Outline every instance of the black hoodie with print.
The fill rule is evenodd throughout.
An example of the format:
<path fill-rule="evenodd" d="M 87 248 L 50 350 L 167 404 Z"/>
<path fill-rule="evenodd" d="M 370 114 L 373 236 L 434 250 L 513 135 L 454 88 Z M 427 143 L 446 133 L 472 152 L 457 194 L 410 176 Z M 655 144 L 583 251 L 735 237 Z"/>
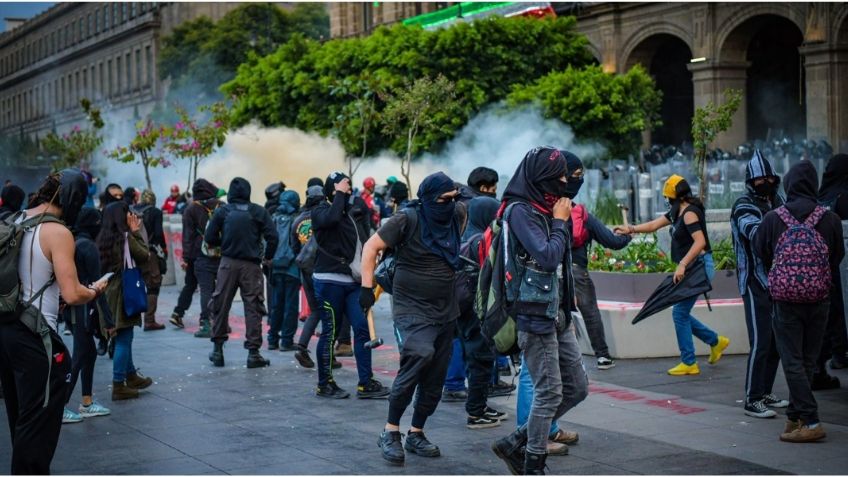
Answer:
<path fill-rule="evenodd" d="M 259 263 L 264 259 L 269 260 L 273 257 L 277 247 L 279 238 L 270 215 L 262 206 L 250 202 L 251 188 L 249 182 L 243 178 L 237 177 L 231 181 L 227 197 L 229 204 L 218 208 L 210 220 L 205 235 L 205 239 L 208 244 L 214 246 L 221 246 L 223 256 L 234 259 L 250 261 Z M 263 237 L 265 241 L 264 257 L 262 241 Z"/>
<path fill-rule="evenodd" d="M 192 187 L 193 200 L 185 209 L 182 216 L 182 243 L 183 249 L 182 254 L 184 262 L 191 262 L 200 256 L 204 232 L 211 213 L 222 203 L 216 198 L 218 189 L 215 185 L 202 178 L 196 180 Z"/>
<path fill-rule="evenodd" d="M 784 190 L 786 194 L 786 201 L 785 206 L 795 219 L 802 222 L 810 215 L 817 205 L 818 183 L 817 173 L 814 166 L 808 161 L 803 161 L 793 166 L 784 177 Z M 761 224 L 754 237 L 753 246 L 754 253 L 762 259 L 765 271 L 768 272 L 772 266 L 775 250 L 781 234 L 788 229 L 775 211 L 770 211 L 764 216 Z M 835 213 L 827 212 L 816 226 L 816 230 L 821 234 L 830 252 L 829 262 L 834 273 L 838 271 L 838 267 L 845 254 L 841 221 Z"/>

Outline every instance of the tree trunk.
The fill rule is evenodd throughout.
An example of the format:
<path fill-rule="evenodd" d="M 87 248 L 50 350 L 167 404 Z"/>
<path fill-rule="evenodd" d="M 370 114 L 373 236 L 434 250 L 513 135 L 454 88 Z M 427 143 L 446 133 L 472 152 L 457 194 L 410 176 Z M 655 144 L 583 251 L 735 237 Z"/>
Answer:
<path fill-rule="evenodd" d="M 705 206 L 708 193 L 707 183 L 706 176 L 706 153 L 702 152 L 700 155 L 699 168 L 698 175 L 700 180 L 699 191 L 699 198 Z"/>
<path fill-rule="evenodd" d="M 147 189 L 152 191 L 153 190 L 149 172 L 149 164 L 147 160 L 143 159 L 142 163 L 143 163 L 144 170 L 146 183 L 147 185 Z"/>
<path fill-rule="evenodd" d="M 197 174 L 199 166 L 200 161 L 200 157 L 195 157 L 193 160 L 193 165 L 192 184 L 197 181 Z"/>
<path fill-rule="evenodd" d="M 413 128 L 408 129 L 408 139 L 406 157 L 402 160 L 401 167 L 401 172 L 408 188 L 410 197 L 412 196 L 412 192 L 410 176 L 411 162 L 411 154 L 413 139 L 414 137 Z"/>

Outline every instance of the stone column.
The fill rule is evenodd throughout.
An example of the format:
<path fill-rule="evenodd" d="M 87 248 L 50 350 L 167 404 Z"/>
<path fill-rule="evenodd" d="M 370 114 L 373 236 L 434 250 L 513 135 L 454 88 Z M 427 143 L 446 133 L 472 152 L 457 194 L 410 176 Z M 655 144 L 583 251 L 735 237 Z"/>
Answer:
<path fill-rule="evenodd" d="M 709 59 L 705 61 L 689 64 L 688 68 L 692 73 L 694 100 L 695 108 L 702 107 L 711 101 L 715 104 L 720 104 L 724 102 L 724 91 L 728 89 L 737 89 L 742 91 L 742 101 L 738 110 L 733 119 L 732 127 L 727 131 L 719 135 L 714 145 L 722 149 L 731 150 L 744 143 L 747 139 L 746 85 L 748 62 L 724 62 L 718 63 Z"/>
<path fill-rule="evenodd" d="M 833 147 L 836 152 L 848 150 L 848 98 L 848 45 L 832 46 L 822 42 L 804 44 L 798 49 L 804 58 L 806 93 L 807 138 L 814 140 L 826 139 Z"/>

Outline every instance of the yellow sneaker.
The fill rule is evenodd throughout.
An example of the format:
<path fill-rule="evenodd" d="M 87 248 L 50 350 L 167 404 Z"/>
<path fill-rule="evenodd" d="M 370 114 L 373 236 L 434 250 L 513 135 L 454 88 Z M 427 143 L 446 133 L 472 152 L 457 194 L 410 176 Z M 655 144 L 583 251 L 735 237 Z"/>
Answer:
<path fill-rule="evenodd" d="M 728 346 L 730 342 L 729 338 L 723 336 L 719 336 L 717 344 L 711 347 L 710 352 L 710 356 L 708 362 L 710 365 L 714 364 L 720 360 L 724 351 Z"/>
<path fill-rule="evenodd" d="M 667 371 L 669 375 L 677 376 L 692 375 L 696 375 L 701 374 L 697 363 L 693 363 L 691 366 L 681 362 L 676 366 L 672 368 Z"/>

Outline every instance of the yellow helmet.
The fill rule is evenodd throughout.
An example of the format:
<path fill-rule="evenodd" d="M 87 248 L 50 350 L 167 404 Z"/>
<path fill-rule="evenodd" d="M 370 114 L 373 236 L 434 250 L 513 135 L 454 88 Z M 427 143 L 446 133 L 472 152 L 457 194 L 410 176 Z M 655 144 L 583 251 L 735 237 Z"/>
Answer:
<path fill-rule="evenodd" d="M 677 187 L 681 182 L 685 182 L 685 179 L 681 175 L 674 174 L 668 178 L 664 184 L 662 192 L 664 197 L 671 199 L 675 199 L 678 198 L 678 194 Z"/>

